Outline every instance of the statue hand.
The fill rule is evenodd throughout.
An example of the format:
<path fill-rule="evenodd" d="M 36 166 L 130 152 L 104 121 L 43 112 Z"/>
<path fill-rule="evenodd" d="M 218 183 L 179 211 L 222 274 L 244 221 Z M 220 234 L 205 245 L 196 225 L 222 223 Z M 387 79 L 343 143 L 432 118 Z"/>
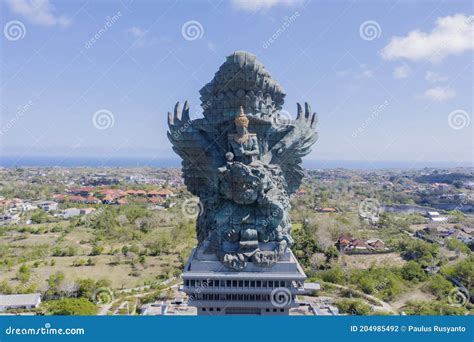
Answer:
<path fill-rule="evenodd" d="M 183 135 L 181 134 L 191 126 L 191 122 L 189 114 L 189 106 L 188 101 L 185 101 L 183 110 L 181 110 L 179 101 L 177 102 L 174 108 L 174 113 L 168 112 L 168 124 L 170 128 L 170 132 L 174 139 L 178 139 Z"/>
<path fill-rule="evenodd" d="M 305 102 L 305 112 L 303 116 L 303 111 L 301 106 L 298 102 L 297 105 L 297 116 L 296 121 L 298 121 L 302 124 L 308 125 L 311 127 L 309 128 L 314 128 L 316 126 L 317 122 L 317 115 L 315 112 L 311 113 L 311 108 L 309 104 Z"/>

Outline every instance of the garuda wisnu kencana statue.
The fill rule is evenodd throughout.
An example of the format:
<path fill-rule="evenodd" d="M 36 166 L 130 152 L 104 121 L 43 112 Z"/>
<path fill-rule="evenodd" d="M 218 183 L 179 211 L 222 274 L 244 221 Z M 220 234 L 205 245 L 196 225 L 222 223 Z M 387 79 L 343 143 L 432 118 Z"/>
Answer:
<path fill-rule="evenodd" d="M 200 247 L 205 248 L 207 253 L 215 253 L 225 266 L 238 270 L 245 268 L 248 262 L 261 266 L 269 266 L 278 261 L 292 244 L 289 197 L 299 188 L 303 176 L 302 157 L 308 154 L 312 145 L 317 139 L 317 133 L 313 130 L 318 119 L 306 102 L 304 109 L 298 103 L 296 119 L 292 119 L 282 111 L 285 94 L 284 90 L 269 74 L 255 56 L 247 52 L 238 51 L 227 57 L 226 61 L 219 69 L 212 80 L 200 90 L 204 118 L 190 120 L 188 101 L 181 110 L 178 101 L 172 113 L 168 113 L 169 137 L 175 151 L 182 159 L 183 177 L 188 190 L 200 199 L 200 213 L 197 219 L 197 236 Z"/>

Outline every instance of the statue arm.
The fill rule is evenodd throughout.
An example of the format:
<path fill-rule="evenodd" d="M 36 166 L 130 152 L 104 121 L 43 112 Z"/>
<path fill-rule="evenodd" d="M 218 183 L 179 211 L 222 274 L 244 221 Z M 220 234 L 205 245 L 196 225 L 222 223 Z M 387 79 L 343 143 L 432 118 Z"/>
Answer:
<path fill-rule="evenodd" d="M 245 151 L 244 150 L 244 155 L 249 156 L 255 156 L 259 155 L 259 149 L 258 144 L 256 140 L 257 139 L 252 139 L 252 141 L 251 150 Z"/>

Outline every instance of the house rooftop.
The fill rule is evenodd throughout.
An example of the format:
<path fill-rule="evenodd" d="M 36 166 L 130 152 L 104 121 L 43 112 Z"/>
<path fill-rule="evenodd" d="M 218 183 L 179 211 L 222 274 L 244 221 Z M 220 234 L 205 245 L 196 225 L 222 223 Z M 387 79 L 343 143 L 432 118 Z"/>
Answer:
<path fill-rule="evenodd" d="M 33 293 L 31 294 L 24 294 L 4 295 L 0 295 L 0 307 L 21 306 L 34 306 L 38 305 L 41 299 L 41 294 L 39 293 Z"/>

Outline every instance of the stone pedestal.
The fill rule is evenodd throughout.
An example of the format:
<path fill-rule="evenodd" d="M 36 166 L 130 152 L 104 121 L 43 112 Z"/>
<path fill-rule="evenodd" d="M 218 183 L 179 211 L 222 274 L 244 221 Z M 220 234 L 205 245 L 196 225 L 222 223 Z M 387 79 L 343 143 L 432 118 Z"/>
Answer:
<path fill-rule="evenodd" d="M 292 252 L 288 249 L 281 259 L 272 266 L 264 267 L 249 263 L 243 270 L 233 270 L 225 267 L 213 253 L 206 253 L 206 243 L 194 249 L 190 257 L 182 275 L 184 283 L 181 290 L 189 296 L 188 305 L 196 307 L 199 315 L 288 315 L 291 308 L 300 306 L 295 295 L 305 294 L 304 283 L 306 276 Z"/>

